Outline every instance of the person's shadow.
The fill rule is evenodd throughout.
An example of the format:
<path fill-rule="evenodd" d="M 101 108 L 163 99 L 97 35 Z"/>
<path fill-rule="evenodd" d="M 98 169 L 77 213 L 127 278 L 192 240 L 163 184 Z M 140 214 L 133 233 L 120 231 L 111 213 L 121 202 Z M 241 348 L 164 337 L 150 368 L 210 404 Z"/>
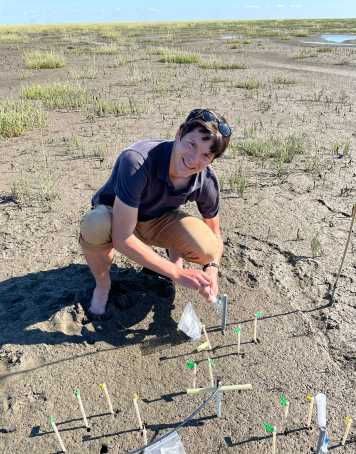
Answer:
<path fill-rule="evenodd" d="M 132 269 L 119 268 L 113 264 L 111 273 L 112 283 L 108 306 L 112 319 L 101 322 L 91 322 L 86 318 L 86 313 L 94 286 L 94 281 L 87 266 L 79 264 L 72 264 L 66 267 L 53 270 L 33 273 L 24 276 L 11 278 L 0 283 L 0 345 L 5 344 L 25 345 L 42 343 L 47 344 L 94 342 L 103 340 L 116 347 L 142 342 L 147 335 L 164 335 L 170 332 L 175 332 L 177 324 L 171 317 L 175 293 L 173 285 L 168 285 L 165 279 L 150 276 Z M 153 310 L 153 321 L 147 329 L 136 329 L 135 326 L 145 318 Z"/>

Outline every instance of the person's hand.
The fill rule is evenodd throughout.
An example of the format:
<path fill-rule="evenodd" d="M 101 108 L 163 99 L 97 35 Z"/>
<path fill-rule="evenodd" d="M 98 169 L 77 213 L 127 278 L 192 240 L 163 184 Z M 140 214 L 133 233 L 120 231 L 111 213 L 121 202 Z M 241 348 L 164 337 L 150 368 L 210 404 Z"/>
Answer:
<path fill-rule="evenodd" d="M 218 294 L 219 289 L 218 286 L 218 269 L 215 267 L 208 267 L 204 273 L 208 276 L 211 282 L 210 286 L 204 288 L 203 291 L 200 291 L 200 294 L 210 303 L 214 302 Z"/>
<path fill-rule="evenodd" d="M 212 280 L 207 273 L 200 270 L 192 269 L 178 269 L 177 275 L 174 279 L 178 284 L 188 288 L 198 290 L 204 297 L 207 290 L 205 289 L 209 289 L 213 284 Z"/>

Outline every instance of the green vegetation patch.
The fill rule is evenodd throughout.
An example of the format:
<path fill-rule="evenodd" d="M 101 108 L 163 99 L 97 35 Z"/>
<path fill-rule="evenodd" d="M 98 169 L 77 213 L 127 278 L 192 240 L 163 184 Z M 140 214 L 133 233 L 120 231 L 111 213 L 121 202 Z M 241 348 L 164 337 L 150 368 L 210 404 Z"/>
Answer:
<path fill-rule="evenodd" d="M 90 110 L 91 110 L 94 115 L 100 117 L 104 117 L 108 115 L 120 116 L 131 115 L 138 115 L 142 112 L 138 105 L 134 100 L 130 99 L 126 102 L 115 101 L 107 100 L 96 97 L 94 99 Z"/>
<path fill-rule="evenodd" d="M 17 101 L 8 100 L 0 103 L 0 137 L 7 138 L 18 136 L 25 132 L 25 131 L 44 126 L 46 118 L 44 112 L 39 108 L 33 105 L 31 102 L 23 100 Z"/>
<path fill-rule="evenodd" d="M 180 50 L 174 49 L 162 48 L 157 50 L 157 52 L 160 56 L 159 62 L 164 63 L 188 64 L 195 64 L 200 63 L 201 60 L 199 55 L 196 53 L 191 53 Z"/>
<path fill-rule="evenodd" d="M 235 144 L 236 150 L 247 155 L 262 159 L 271 158 L 275 159 L 281 163 L 290 163 L 296 155 L 303 154 L 305 150 L 305 147 L 303 137 L 291 134 L 283 138 L 271 137 L 264 139 L 253 138 L 244 140 Z"/>
<path fill-rule="evenodd" d="M 260 88 L 261 84 L 259 81 L 253 78 L 251 78 L 244 81 L 242 81 L 234 82 L 233 86 L 236 88 L 251 90 Z"/>
<path fill-rule="evenodd" d="M 214 69 L 219 70 L 217 69 L 226 70 L 234 70 L 247 69 L 246 65 L 242 63 L 226 63 L 214 61 L 208 62 L 203 62 L 198 66 L 204 69 Z"/>
<path fill-rule="evenodd" d="M 33 100 L 40 100 L 47 108 L 58 108 L 77 109 L 87 104 L 90 96 L 87 90 L 76 84 L 64 83 L 55 83 L 51 84 L 43 85 L 36 84 L 22 88 L 21 97 Z"/>
<path fill-rule="evenodd" d="M 20 43 L 24 43 L 26 42 L 26 38 L 25 36 L 20 34 L 21 33 L 0 33 L 0 44 L 5 44 Z"/>
<path fill-rule="evenodd" d="M 60 68 L 65 66 L 65 60 L 63 56 L 56 54 L 52 51 L 48 52 L 33 51 L 25 54 L 24 59 L 25 64 L 28 69 L 51 69 Z"/>

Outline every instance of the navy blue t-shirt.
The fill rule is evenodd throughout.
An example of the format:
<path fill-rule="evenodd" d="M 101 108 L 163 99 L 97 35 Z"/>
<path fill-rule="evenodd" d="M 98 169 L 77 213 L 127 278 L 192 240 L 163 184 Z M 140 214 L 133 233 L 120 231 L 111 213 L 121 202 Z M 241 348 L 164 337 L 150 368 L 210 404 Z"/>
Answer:
<path fill-rule="evenodd" d="M 118 157 L 108 181 L 98 191 L 93 197 L 92 202 L 93 206 L 100 204 L 113 206 L 116 195 L 123 202 L 132 207 L 138 208 L 138 221 L 147 221 L 159 217 L 165 213 L 175 209 L 189 201 L 195 201 L 203 218 L 212 218 L 217 215 L 219 208 L 219 187 L 217 178 L 211 166 L 209 166 L 201 172 L 192 176 L 188 186 L 176 191 L 169 177 L 169 165 L 174 142 L 159 140 L 143 140 L 132 145 L 121 153 Z"/>

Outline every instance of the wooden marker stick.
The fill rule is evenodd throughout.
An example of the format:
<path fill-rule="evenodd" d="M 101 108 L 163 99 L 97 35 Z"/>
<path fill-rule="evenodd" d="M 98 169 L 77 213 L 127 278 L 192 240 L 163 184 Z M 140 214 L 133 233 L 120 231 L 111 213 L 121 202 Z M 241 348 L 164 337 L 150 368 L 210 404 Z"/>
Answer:
<path fill-rule="evenodd" d="M 143 425 L 139 409 L 138 405 L 138 401 L 139 397 L 137 393 L 134 393 L 133 397 L 133 401 L 137 418 L 139 423 L 139 428 L 140 426 L 141 431 L 143 431 Z"/>
<path fill-rule="evenodd" d="M 113 409 L 111 400 L 108 392 L 107 387 L 105 383 L 103 383 L 99 385 L 100 389 L 103 391 L 108 404 L 109 408 L 111 414 L 114 414 L 114 410 Z"/>
<path fill-rule="evenodd" d="M 275 426 L 272 434 L 272 454 L 276 454 L 276 444 L 277 434 L 277 430 Z"/>
<path fill-rule="evenodd" d="M 208 343 L 209 350 L 213 349 L 212 348 L 208 335 L 206 329 L 205 325 L 202 325 L 202 329 L 207 343 Z"/>
<path fill-rule="evenodd" d="M 238 338 L 237 343 L 238 341 L 237 348 L 237 353 L 240 354 L 240 350 L 241 338 L 241 333 L 239 330 L 238 334 Z"/>
<path fill-rule="evenodd" d="M 309 403 L 309 406 L 307 420 L 306 424 L 308 428 L 311 427 L 311 422 L 313 413 L 314 403 L 314 396 L 310 394 L 308 394 L 306 398 Z"/>
<path fill-rule="evenodd" d="M 257 343 L 257 322 L 258 318 L 255 316 L 254 320 L 253 331 L 253 342 L 256 343 Z"/>
<path fill-rule="evenodd" d="M 348 435 L 353 421 L 351 416 L 346 416 L 344 420 L 345 426 L 345 430 L 342 438 L 341 445 L 344 446 L 346 442 L 347 438 Z"/>
<path fill-rule="evenodd" d="M 144 443 L 144 445 L 147 445 L 148 444 L 147 431 L 145 426 L 143 426 L 142 432 Z"/>
<path fill-rule="evenodd" d="M 289 408 L 290 404 L 288 400 L 284 408 L 284 418 L 287 419 L 289 414 Z"/>
<path fill-rule="evenodd" d="M 198 351 L 196 352 L 200 352 L 206 350 L 210 350 L 211 348 L 209 342 L 208 343 L 207 341 L 203 343 L 198 346 L 196 350 Z"/>
<path fill-rule="evenodd" d="M 55 418 L 51 416 L 50 418 L 50 422 L 53 429 L 56 435 L 60 445 L 61 446 L 61 450 L 65 453 L 67 452 L 65 448 L 64 444 L 60 435 L 57 427 L 55 422 Z"/>
<path fill-rule="evenodd" d="M 197 363 L 194 363 L 193 370 L 193 386 L 194 390 L 196 388 L 197 374 Z"/>
<path fill-rule="evenodd" d="M 213 387 L 215 386 L 215 382 L 214 377 L 212 365 L 212 359 L 208 356 L 207 360 L 208 362 L 209 373 L 210 379 L 211 387 Z"/>
<path fill-rule="evenodd" d="M 84 408 L 82 402 L 81 398 L 80 391 L 79 389 L 75 389 L 74 392 L 74 394 L 78 401 L 80 408 L 80 409 L 84 422 L 86 428 L 89 428 L 89 425 Z"/>

